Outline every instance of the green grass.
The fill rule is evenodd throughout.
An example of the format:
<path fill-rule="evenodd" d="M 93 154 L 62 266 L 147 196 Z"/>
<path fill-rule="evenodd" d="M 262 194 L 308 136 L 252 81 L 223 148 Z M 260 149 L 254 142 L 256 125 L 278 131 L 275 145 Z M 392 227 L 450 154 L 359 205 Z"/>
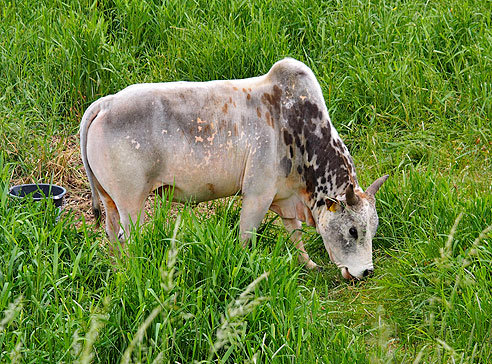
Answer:
<path fill-rule="evenodd" d="M 492 224 L 492 70 L 492 9 L 486 1 L 253 1 L 124 1 L 0 1 L 0 363 L 136 362 L 325 363 L 484 363 L 492 361 L 492 234 L 485 229 Z M 80 210 L 65 212 L 58 221 L 54 207 L 31 203 L 17 205 L 7 197 L 8 185 L 22 181 L 52 181 L 66 185 L 72 198 L 87 196 L 87 182 L 82 172 L 75 138 L 82 113 L 93 100 L 137 82 L 242 78 L 266 73 L 274 62 L 289 55 L 307 63 L 318 77 L 334 124 L 353 155 L 363 188 L 386 172 L 391 176 L 377 195 L 380 227 L 374 243 L 375 276 L 359 283 L 345 282 L 330 261 L 317 234 L 306 227 L 308 252 L 327 269 L 321 274 L 306 271 L 297 264 L 297 253 L 275 221 L 266 218 L 250 248 L 243 250 L 238 239 L 238 206 L 228 200 L 216 204 L 214 214 L 206 218 L 185 205 L 177 223 L 167 199 L 157 199 L 153 214 L 142 233 L 133 233 L 128 257 L 115 263 L 108 257 L 103 232 L 83 223 Z"/>

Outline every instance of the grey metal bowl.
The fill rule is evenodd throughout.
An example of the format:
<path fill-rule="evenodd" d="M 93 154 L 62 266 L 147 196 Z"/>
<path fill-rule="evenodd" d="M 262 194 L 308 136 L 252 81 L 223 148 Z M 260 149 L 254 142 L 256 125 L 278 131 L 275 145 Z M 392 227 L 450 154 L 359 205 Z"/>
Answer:
<path fill-rule="evenodd" d="M 31 195 L 34 201 L 39 201 L 43 199 L 52 199 L 56 207 L 61 208 L 63 204 L 64 197 L 66 193 L 66 189 L 60 186 L 55 185 L 51 184 L 39 184 L 26 184 L 13 186 L 9 191 L 9 195 L 14 198 L 18 199 L 22 199 L 27 196 Z"/>

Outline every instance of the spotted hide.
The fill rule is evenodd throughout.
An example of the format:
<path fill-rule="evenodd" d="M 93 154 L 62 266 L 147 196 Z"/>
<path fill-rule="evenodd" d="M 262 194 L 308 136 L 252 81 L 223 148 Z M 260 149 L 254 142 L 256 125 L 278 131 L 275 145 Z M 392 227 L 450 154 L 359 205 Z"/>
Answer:
<path fill-rule="evenodd" d="M 317 267 L 305 251 L 301 238 L 301 221 L 316 227 L 333 262 L 341 268 L 343 276 L 360 278 L 372 272 L 372 240 L 378 224 L 374 195 L 387 176 L 378 179 L 364 192 L 358 184 L 352 158 L 330 120 L 320 87 L 312 71 L 304 64 L 293 59 L 285 59 L 276 63 L 266 75 L 248 79 L 202 82 L 182 82 L 133 85 L 114 95 L 104 97 L 91 104 L 82 118 L 80 133 L 82 158 L 93 194 L 93 211 L 99 216 L 101 199 L 106 210 L 106 229 L 109 239 L 115 243 L 118 238 L 123 245 L 132 223 L 142 223 L 144 201 L 151 191 L 174 186 L 174 199 L 178 201 L 192 200 L 199 202 L 233 195 L 240 192 L 243 196 L 240 224 L 241 240 L 246 243 L 269 209 L 280 215 L 300 253 L 300 260 L 310 268 Z"/>

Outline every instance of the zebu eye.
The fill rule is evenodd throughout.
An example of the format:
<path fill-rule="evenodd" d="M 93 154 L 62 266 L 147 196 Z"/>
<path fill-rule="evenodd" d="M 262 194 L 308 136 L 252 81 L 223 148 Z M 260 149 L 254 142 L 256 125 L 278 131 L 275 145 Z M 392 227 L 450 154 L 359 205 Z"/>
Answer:
<path fill-rule="evenodd" d="M 350 235 L 356 239 L 358 238 L 358 233 L 356 228 L 355 227 L 351 227 L 349 230 Z"/>

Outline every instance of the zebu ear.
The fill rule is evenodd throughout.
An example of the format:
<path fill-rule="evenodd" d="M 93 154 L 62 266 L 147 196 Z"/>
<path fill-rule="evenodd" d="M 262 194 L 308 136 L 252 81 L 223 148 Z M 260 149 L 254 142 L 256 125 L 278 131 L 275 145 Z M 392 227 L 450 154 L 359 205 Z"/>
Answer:
<path fill-rule="evenodd" d="M 347 188 L 345 193 L 346 195 L 346 201 L 348 206 L 354 206 L 358 205 L 360 201 L 360 197 L 354 192 L 354 188 L 353 184 L 349 184 Z"/>
<path fill-rule="evenodd" d="M 386 175 L 381 177 L 376 180 L 369 186 L 365 192 L 366 194 L 372 196 L 373 198 L 381 186 L 387 179 L 389 176 L 390 175 Z"/>
<path fill-rule="evenodd" d="M 332 198 L 325 198 L 325 203 L 328 210 L 332 212 L 336 212 L 338 209 L 342 207 L 341 203 L 336 199 Z"/>

